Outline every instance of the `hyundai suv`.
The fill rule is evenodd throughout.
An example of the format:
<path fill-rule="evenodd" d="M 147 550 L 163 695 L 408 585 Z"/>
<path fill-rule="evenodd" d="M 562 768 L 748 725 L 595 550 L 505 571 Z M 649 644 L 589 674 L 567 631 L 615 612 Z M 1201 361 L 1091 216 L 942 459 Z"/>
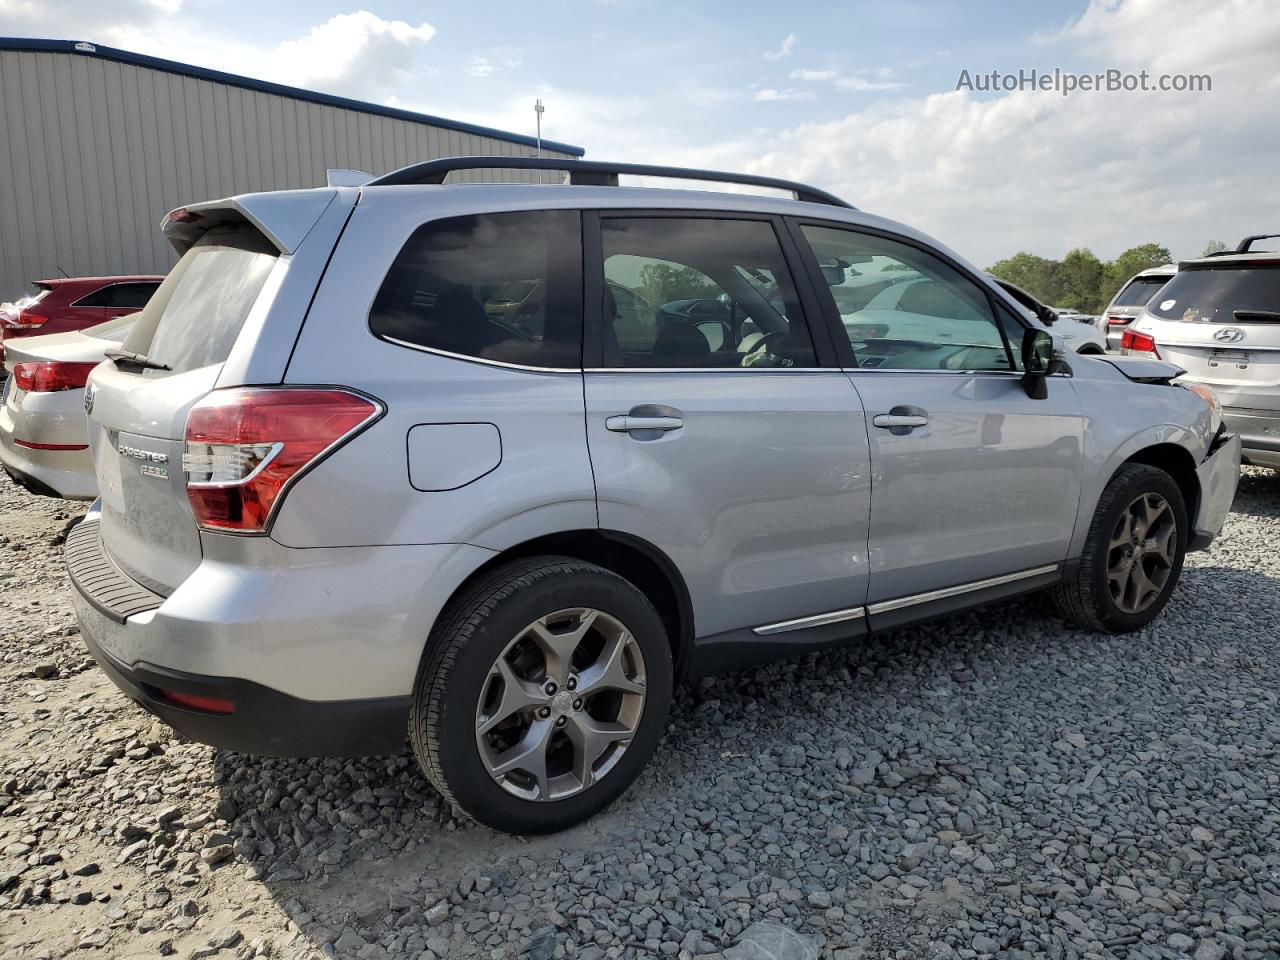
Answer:
<path fill-rule="evenodd" d="M 500 830 L 538 834 L 574 825 L 610 803 L 636 778 L 661 740 L 674 682 L 843 643 L 1012 595 L 1048 590 L 1067 619 L 1092 631 L 1134 631 L 1153 620 L 1174 591 L 1186 550 L 1204 548 L 1221 529 L 1238 481 L 1239 439 L 1225 431 L 1205 392 L 1172 385 L 1170 363 L 1071 355 L 979 270 L 916 230 L 859 211 L 813 187 L 765 178 L 585 161 L 477 157 L 434 161 L 393 172 L 365 186 L 241 196 L 173 210 L 162 229 L 182 256 L 119 348 L 91 374 L 86 397 L 100 497 L 64 548 L 83 637 L 100 666 L 129 696 L 191 739 L 253 754 L 372 754 L 403 749 L 407 735 L 428 779 L 465 813 Z M 569 171 L 565 185 L 444 184 L 450 171 L 501 168 Z M 619 173 L 787 189 L 792 197 L 618 186 Z M 491 305 L 531 281 L 542 293 L 520 319 Z M 869 291 L 906 281 L 912 288 L 890 306 L 873 306 Z M 663 309 L 680 301 L 720 302 L 714 317 Z"/>
<path fill-rule="evenodd" d="M 1244 462 L 1280 469 L 1280 252 L 1255 249 L 1255 244 L 1280 235 L 1259 235 L 1246 238 L 1233 250 L 1181 263 L 1176 275 L 1148 303 L 1123 336 L 1123 353 L 1133 356 L 1162 357 L 1186 369 L 1185 380 L 1212 388 L 1222 403 L 1228 428 L 1242 435 Z"/>

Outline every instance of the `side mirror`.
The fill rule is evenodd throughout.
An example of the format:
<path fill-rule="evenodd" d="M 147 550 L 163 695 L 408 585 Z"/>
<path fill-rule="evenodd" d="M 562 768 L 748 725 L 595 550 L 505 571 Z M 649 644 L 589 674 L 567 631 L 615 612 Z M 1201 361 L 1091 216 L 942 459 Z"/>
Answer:
<path fill-rule="evenodd" d="M 1037 306 L 1036 313 L 1039 320 L 1046 326 L 1052 326 L 1058 318 L 1058 315 L 1050 308 L 1042 304 Z"/>
<path fill-rule="evenodd" d="M 833 286 L 838 285 L 844 282 L 846 278 L 844 267 L 838 263 L 832 264 L 822 264 L 820 267 L 824 278 L 829 286 Z"/>
<path fill-rule="evenodd" d="M 1021 382 L 1028 396 L 1033 399 L 1045 399 L 1048 395 L 1046 379 L 1054 369 L 1054 345 L 1052 336 L 1046 331 L 1035 328 L 1025 330 L 1021 346 L 1021 355 L 1024 374 Z"/>

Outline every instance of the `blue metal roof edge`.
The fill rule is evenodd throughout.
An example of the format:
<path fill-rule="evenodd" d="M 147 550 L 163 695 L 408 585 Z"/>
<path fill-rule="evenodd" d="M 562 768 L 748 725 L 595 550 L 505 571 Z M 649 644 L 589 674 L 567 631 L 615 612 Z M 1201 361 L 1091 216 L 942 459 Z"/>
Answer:
<path fill-rule="evenodd" d="M 84 41 L 15 37 L 0 37 L 0 50 L 9 50 L 66 53 L 93 56 L 133 65 L 345 109 L 430 125 L 533 147 L 537 145 L 536 138 L 469 123 L 270 82 L 192 65 Z M 585 154 L 585 148 L 544 139 L 541 144 L 546 149 L 581 157 Z"/>

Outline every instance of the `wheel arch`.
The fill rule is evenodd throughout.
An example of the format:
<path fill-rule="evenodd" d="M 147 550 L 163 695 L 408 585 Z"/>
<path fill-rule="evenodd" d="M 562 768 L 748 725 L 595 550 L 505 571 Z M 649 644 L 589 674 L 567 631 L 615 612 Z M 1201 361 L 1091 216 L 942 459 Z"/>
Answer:
<path fill-rule="evenodd" d="M 1173 478 L 1183 496 L 1188 521 L 1192 520 L 1196 515 L 1201 493 L 1195 460 L 1189 451 L 1175 443 L 1158 443 L 1143 448 L 1127 458 L 1121 466 L 1132 463 L 1144 464 L 1162 470 Z"/>
<path fill-rule="evenodd" d="M 675 565 L 659 548 L 639 537 L 618 531 L 595 529 L 578 529 L 545 534 L 508 547 L 486 561 L 457 586 L 450 598 L 459 595 L 478 579 L 496 568 L 516 560 L 543 555 L 568 557 L 604 567 L 634 584 L 654 605 L 667 629 L 676 677 L 681 676 L 692 648 L 694 632 L 693 609 L 687 585 Z"/>

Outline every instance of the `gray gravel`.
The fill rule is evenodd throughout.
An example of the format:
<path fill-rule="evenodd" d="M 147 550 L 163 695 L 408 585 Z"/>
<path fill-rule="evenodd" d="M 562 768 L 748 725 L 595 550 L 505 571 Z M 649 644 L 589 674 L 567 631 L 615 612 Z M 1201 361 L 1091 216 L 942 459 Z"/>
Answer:
<path fill-rule="evenodd" d="M 621 957 L 1113 957 L 1272 958 L 1280 945 L 1280 475 L 1249 470 L 1225 534 L 1209 553 L 1193 555 L 1174 601 L 1155 626 L 1133 637 L 1099 638 L 1063 627 L 1035 598 L 947 620 L 845 650 L 702 683 L 680 692 L 665 743 L 642 781 L 612 810 L 576 831 L 534 841 L 513 840 L 454 818 L 406 757 L 348 762 L 259 760 L 182 742 L 118 695 L 82 652 L 64 591 L 57 536 L 78 508 L 33 497 L 0 480 L 0 955 L 11 957 Z"/>

